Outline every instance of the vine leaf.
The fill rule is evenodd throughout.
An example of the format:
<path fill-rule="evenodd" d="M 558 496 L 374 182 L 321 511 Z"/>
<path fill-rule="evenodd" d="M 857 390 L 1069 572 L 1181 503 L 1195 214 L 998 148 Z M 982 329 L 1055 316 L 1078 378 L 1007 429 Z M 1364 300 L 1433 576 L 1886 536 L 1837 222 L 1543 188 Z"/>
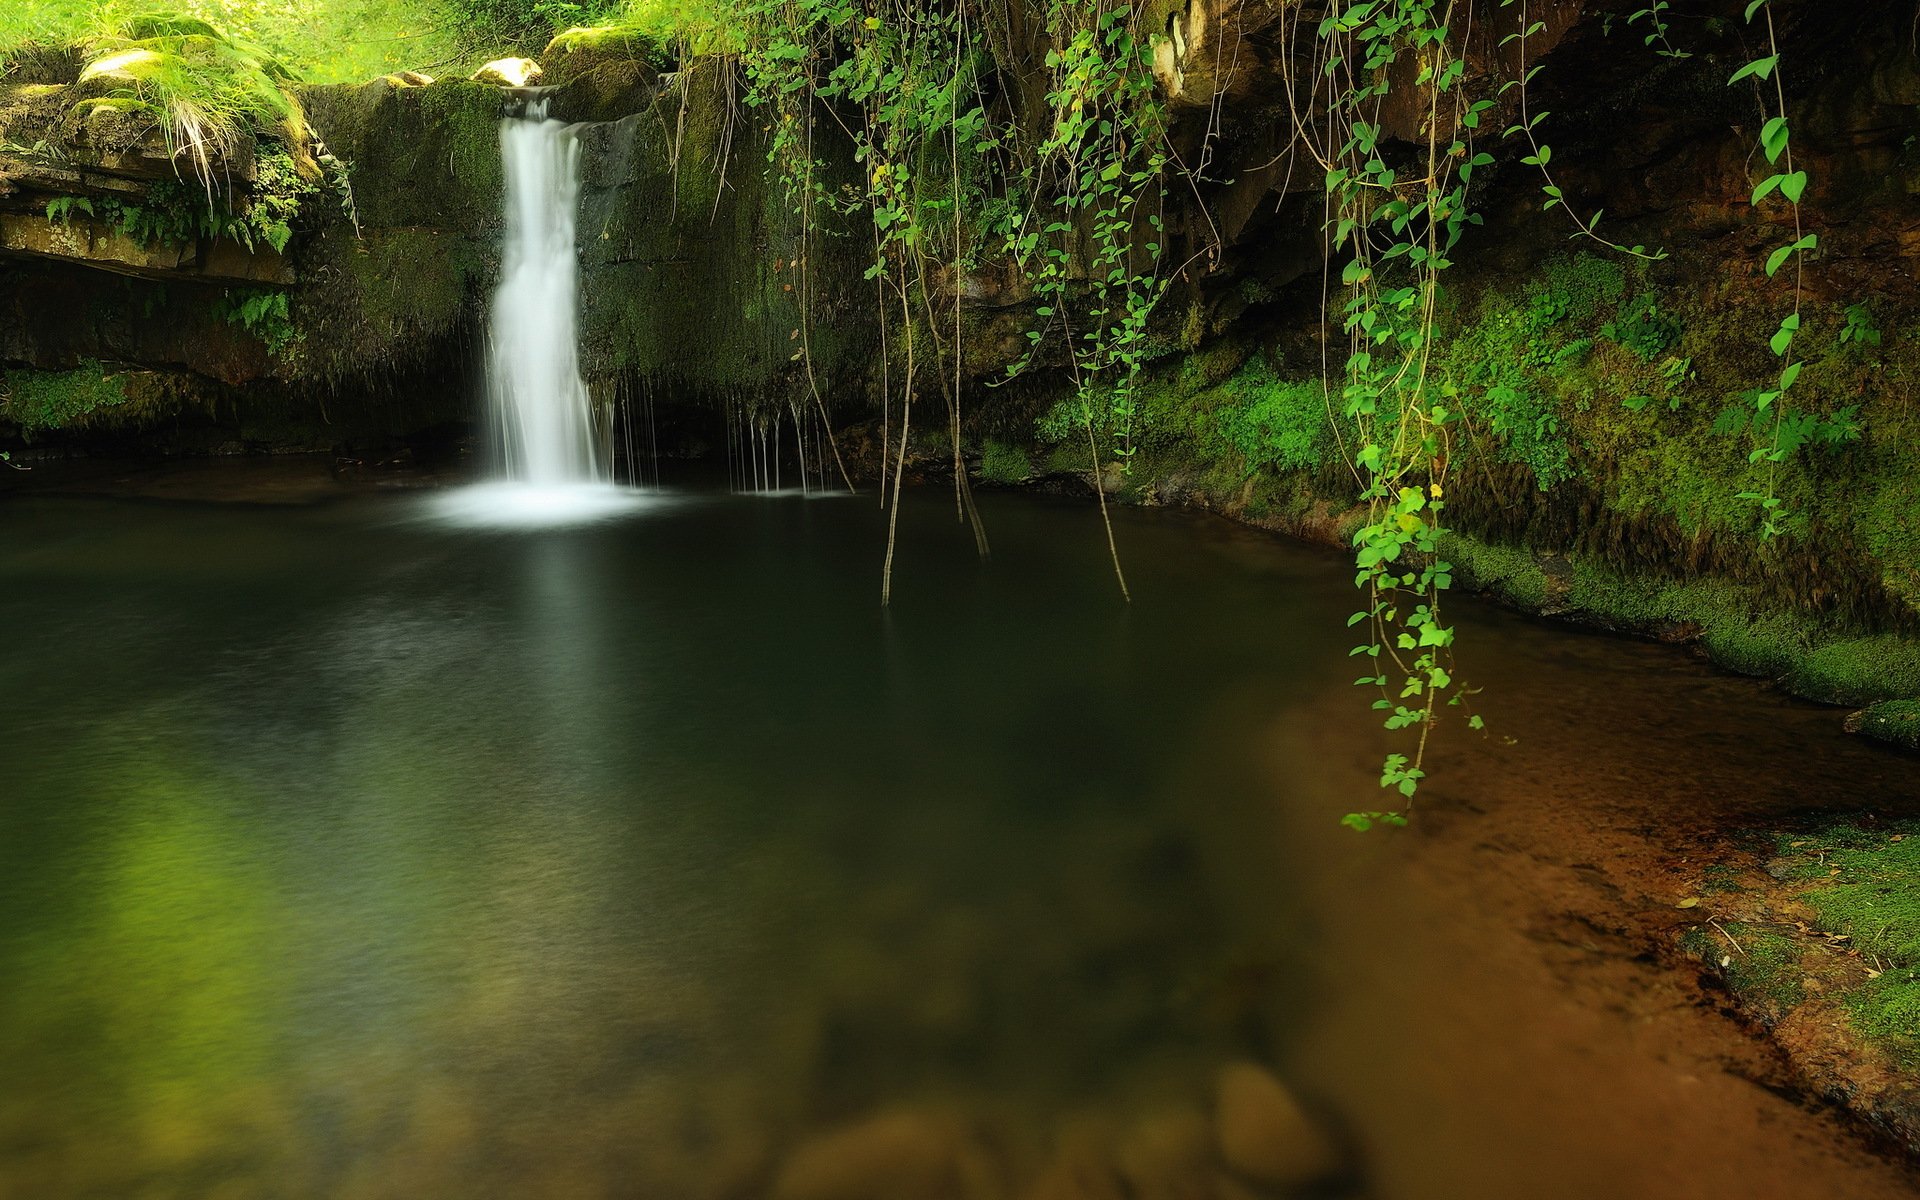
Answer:
<path fill-rule="evenodd" d="M 1729 86 L 1749 77 L 1754 77 L 1764 81 L 1770 78 L 1779 61 L 1780 55 L 1774 54 L 1748 63 L 1733 74 L 1729 80 Z"/>

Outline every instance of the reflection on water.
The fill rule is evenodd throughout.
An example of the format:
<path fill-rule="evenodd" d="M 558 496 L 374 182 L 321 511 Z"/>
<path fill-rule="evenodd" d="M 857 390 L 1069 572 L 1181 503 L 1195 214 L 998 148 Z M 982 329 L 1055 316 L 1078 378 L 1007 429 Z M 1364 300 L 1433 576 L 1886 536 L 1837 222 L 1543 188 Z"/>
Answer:
<path fill-rule="evenodd" d="M 1513 1036 L 1542 1057 L 1495 1076 L 1434 1081 L 1415 1061 L 1500 995 L 1523 995 L 1535 966 L 1427 960 L 1393 931 L 1420 927 L 1435 898 L 1408 884 L 1408 841 L 1356 841 L 1332 824 L 1375 753 L 1345 682 L 1345 572 L 1327 558 L 1186 518 L 1121 515 L 1136 605 L 1117 604 L 1097 529 L 1079 507 L 989 502 L 996 559 L 979 565 L 939 495 L 909 507 L 892 611 L 876 609 L 879 518 L 871 507 L 697 496 L 626 520 L 541 532 L 448 531 L 414 520 L 413 500 L 285 512 L 22 501 L 0 511 L 0 613 L 15 653 L 0 666 L 0 772 L 0 1196 L 205 1197 L 1173 1197 L 1286 1195 L 1285 1179 L 1325 1175 L 1331 1194 L 1460 1197 L 1621 1194 L 1563 1164 L 1598 1163 L 1666 1114 L 1664 1096 L 1608 1095 L 1610 1118 L 1585 1132 L 1592 1092 L 1565 1097 L 1529 1078 L 1581 1077 L 1593 1047 L 1548 1013 Z M 1899 1194 L 1894 1168 L 1813 1144 L 1761 1166 L 1819 1172 L 1832 1195 Z M 1405 1103 L 1477 1111 L 1486 1146 L 1458 1156 L 1378 1117 Z M 1711 1160 L 1676 1150 L 1658 1166 L 1677 1196 L 1716 1195 Z M 1408 978 L 1433 1002 L 1352 1028 Z M 1522 660 L 1555 642 L 1526 627 L 1488 622 Z M 1545 1137 L 1559 1167 L 1499 1147 Z M 1500 925 L 1470 931 L 1470 953 L 1507 945 Z"/>

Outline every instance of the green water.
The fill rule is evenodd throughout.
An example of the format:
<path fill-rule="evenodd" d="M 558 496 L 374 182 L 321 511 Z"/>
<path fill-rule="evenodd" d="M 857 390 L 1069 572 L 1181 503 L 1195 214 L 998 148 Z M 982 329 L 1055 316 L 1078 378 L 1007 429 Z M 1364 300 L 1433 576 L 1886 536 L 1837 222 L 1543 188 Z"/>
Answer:
<path fill-rule="evenodd" d="M 1470 607 L 1463 611 L 1499 716 L 1541 760 L 1458 734 L 1451 816 L 1409 836 L 1361 839 L 1334 824 L 1366 791 L 1379 751 L 1345 657 L 1350 578 L 1338 559 L 1190 515 L 1118 513 L 1135 603 L 1117 601 L 1096 516 L 1084 505 L 988 496 L 993 559 L 983 565 L 938 490 L 909 498 L 891 611 L 876 606 L 882 522 L 870 499 L 742 498 L 686 491 L 617 522 L 536 533 L 445 529 L 418 496 L 288 508 L 17 498 L 0 507 L 0 980 L 0 1195 L 26 1197 L 745 1197 L 790 1193 L 793 1154 L 832 1131 L 904 1111 L 949 1130 L 969 1168 L 930 1191 L 897 1178 L 871 1195 L 1040 1196 L 1061 1155 L 1089 1153 L 1137 1196 L 1256 1196 L 1207 1150 L 1157 1192 L 1123 1166 L 1157 1120 L 1208 1120 L 1222 1064 L 1257 1062 L 1298 1090 L 1346 1165 L 1328 1194 L 1403 1197 L 1754 1195 L 1752 1179 L 1819 1179 L 1826 1195 L 1903 1195 L 1913 1181 L 1819 1116 L 1715 1071 L 1713 1046 L 1679 1059 L 1560 971 L 1525 933 L 1532 915 L 1460 900 L 1478 840 L 1443 831 L 1554 781 L 1550 723 L 1592 689 L 1667 713 L 1574 735 L 1626 761 L 1660 760 L 1660 736 L 1739 735 L 1747 704 L 1772 705 L 1840 778 L 1880 787 L 1892 773 L 1801 710 L 1651 647 L 1566 635 Z"/>

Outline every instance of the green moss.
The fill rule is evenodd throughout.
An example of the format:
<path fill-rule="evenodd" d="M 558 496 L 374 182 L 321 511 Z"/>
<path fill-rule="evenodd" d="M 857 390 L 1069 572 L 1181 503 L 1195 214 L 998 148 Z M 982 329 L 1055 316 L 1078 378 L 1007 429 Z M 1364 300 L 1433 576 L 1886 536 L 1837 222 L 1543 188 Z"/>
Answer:
<path fill-rule="evenodd" d="M 1456 531 L 1450 531 L 1441 545 L 1441 557 L 1454 565 L 1456 577 L 1463 586 L 1497 594 L 1522 608 L 1537 611 L 1545 606 L 1548 596 L 1548 579 L 1534 555 L 1524 549 L 1488 543 Z"/>
<path fill-rule="evenodd" d="M 97 360 L 85 360 L 79 368 L 61 372 L 13 370 L 4 373 L 5 398 L 0 411 L 26 434 L 77 427 L 86 424 L 95 414 L 127 403 L 126 386 L 122 376 L 107 372 Z"/>
<path fill-rule="evenodd" d="M 1879 830 L 1843 825 L 1789 845 L 1788 874 L 1816 881 L 1800 898 L 1814 912 L 1818 928 L 1850 938 L 1850 947 L 1879 975 L 1848 994 L 1845 1003 L 1855 1028 L 1909 1066 L 1920 1065 L 1920 821 L 1907 821 Z"/>
<path fill-rule="evenodd" d="M 1908 966 L 1889 971 L 1850 994 L 1847 999 L 1847 1008 L 1854 1027 L 1870 1040 L 1880 1045 L 1907 1069 L 1920 1069 L 1920 971 Z"/>
<path fill-rule="evenodd" d="M 1262 356 L 1255 355 L 1223 384 L 1225 402 L 1213 409 L 1209 441 L 1230 446 L 1251 470 L 1293 471 L 1319 467 L 1323 462 L 1332 444 L 1328 418 L 1329 404 L 1325 388 L 1319 380 L 1282 380 Z"/>
<path fill-rule="evenodd" d="M 578 79 L 604 64 L 617 61 L 640 62 L 656 70 L 670 69 L 674 62 L 658 38 L 635 26 L 617 24 L 567 29 L 554 37 L 538 57 L 545 71 L 542 82 L 549 84 L 563 84 Z"/>
<path fill-rule="evenodd" d="M 1000 441 L 990 439 L 984 445 L 981 464 L 981 477 L 987 481 L 1004 484 L 1015 484 L 1023 481 L 1031 474 L 1031 463 L 1024 450 Z"/>
<path fill-rule="evenodd" d="M 1654 293 L 1643 293 L 1627 304 L 1615 319 L 1602 327 L 1601 334 L 1623 346 L 1645 362 L 1650 363 L 1662 357 L 1679 342 L 1685 327 L 1679 317 L 1663 308 Z"/>
<path fill-rule="evenodd" d="M 1849 726 L 1854 732 L 1912 750 L 1920 751 L 1920 700 L 1895 700 L 1872 705 L 1857 716 Z"/>
<path fill-rule="evenodd" d="M 1718 928 L 1703 926 L 1691 928 L 1681 938 L 1682 948 L 1700 959 L 1719 974 L 1730 991 L 1743 1002 L 1758 1009 L 1769 1021 L 1775 1021 L 1805 999 L 1800 944 L 1792 936 L 1768 926 L 1729 921 L 1720 923 Z"/>
<path fill-rule="evenodd" d="M 1858 704 L 1886 697 L 1920 694 L 1920 646 L 1910 639 L 1892 635 L 1826 641 L 1814 647 L 1787 675 L 1786 685 L 1798 695 L 1832 704 Z"/>
<path fill-rule="evenodd" d="M 1595 389 L 1589 367 L 1599 320 L 1613 309 L 1624 293 L 1626 277 L 1618 265 L 1586 255 L 1553 259 L 1517 294 L 1493 287 L 1483 290 L 1470 310 L 1443 332 L 1437 362 L 1438 374 L 1450 387 L 1466 419 L 1467 453 L 1529 467 L 1540 490 L 1548 491 L 1576 475 L 1569 419 L 1581 405 L 1590 405 Z"/>

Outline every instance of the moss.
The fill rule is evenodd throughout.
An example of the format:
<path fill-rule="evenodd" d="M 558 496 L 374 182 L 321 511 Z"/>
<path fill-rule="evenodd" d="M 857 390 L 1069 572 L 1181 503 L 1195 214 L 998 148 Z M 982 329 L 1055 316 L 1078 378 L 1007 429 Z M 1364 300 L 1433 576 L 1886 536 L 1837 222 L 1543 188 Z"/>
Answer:
<path fill-rule="evenodd" d="M 1886 697 L 1920 695 L 1920 646 L 1910 639 L 1891 634 L 1829 641 L 1815 647 L 1788 672 L 1785 683 L 1796 694 L 1827 703 L 1858 704 Z"/>
<path fill-rule="evenodd" d="M 1788 842 L 1784 874 L 1815 881 L 1799 899 L 1813 911 L 1818 929 L 1850 939 L 1850 946 L 1877 975 L 1846 995 L 1845 1002 L 1854 1028 L 1908 1066 L 1920 1066 L 1920 821 L 1905 821 L 1877 830 L 1846 824 Z"/>
<path fill-rule="evenodd" d="M 435 228 L 493 234 L 499 227 L 504 183 L 498 142 L 502 102 L 500 89 L 484 84 L 454 80 L 423 87 L 396 88 L 382 80 L 362 85 L 307 88 L 302 92 L 310 120 L 334 154 L 347 164 L 359 218 L 365 227 Z"/>
<path fill-rule="evenodd" d="M 1001 441 L 989 439 L 984 445 L 980 471 L 982 478 L 990 482 L 1005 484 L 1015 484 L 1023 481 L 1031 474 L 1031 463 L 1024 450 Z"/>
<path fill-rule="evenodd" d="M 304 374 L 328 380 L 364 377 L 428 360 L 469 321 L 492 270 L 491 248 L 430 228 L 370 229 L 357 238 L 351 228 L 337 227 L 326 230 L 309 249 L 307 258 L 324 276 L 327 285 L 295 293 L 291 325 L 301 338 L 301 369 Z"/>
<path fill-rule="evenodd" d="M 1589 366 L 1598 325 L 1624 295 L 1625 277 L 1618 265 L 1585 254 L 1548 260 L 1537 277 L 1515 293 L 1499 288 L 1483 288 L 1470 308 L 1455 317 L 1441 339 L 1436 367 L 1466 418 L 1468 454 L 1528 466 L 1540 491 L 1546 491 L 1575 476 L 1574 446 L 1569 437 L 1571 414 L 1582 404 L 1590 405 L 1594 389 Z"/>
<path fill-rule="evenodd" d="M 1769 926 L 1729 921 L 1714 927 L 1700 926 L 1689 929 L 1681 938 L 1681 947 L 1708 965 L 1723 979 L 1730 993 L 1774 1023 L 1805 999 L 1800 943 L 1791 936 Z"/>
<path fill-rule="evenodd" d="M 1203 440 L 1232 448 L 1250 470 L 1293 471 L 1320 467 L 1332 446 L 1328 418 L 1329 406 L 1325 386 L 1318 380 L 1284 380 L 1278 377 L 1264 357 L 1255 355 L 1222 385 L 1226 401 L 1213 410 L 1210 430 L 1203 427 Z"/>
<path fill-rule="evenodd" d="M 4 404 L 0 404 L 0 412 L 29 436 L 36 433 L 85 426 L 97 413 L 127 404 L 128 397 L 124 376 L 106 371 L 97 360 L 87 360 L 73 370 L 58 372 L 11 370 L 4 374 Z"/>
<path fill-rule="evenodd" d="M 1527 550 L 1484 542 L 1457 531 L 1448 532 L 1441 546 L 1441 557 L 1454 565 L 1456 577 L 1464 586 L 1496 594 L 1525 609 L 1537 611 L 1545 607 L 1548 597 L 1548 579 L 1535 556 Z"/>
<path fill-rule="evenodd" d="M 1920 700 L 1894 700 L 1872 705 L 1850 720 L 1849 727 L 1853 732 L 1912 750 L 1920 751 Z"/>
<path fill-rule="evenodd" d="M 563 85 L 575 81 L 612 62 L 636 62 L 656 71 L 671 69 L 673 61 L 658 39 L 641 30 L 622 25 L 571 28 L 555 36 L 538 56 L 545 72 L 542 83 Z"/>

